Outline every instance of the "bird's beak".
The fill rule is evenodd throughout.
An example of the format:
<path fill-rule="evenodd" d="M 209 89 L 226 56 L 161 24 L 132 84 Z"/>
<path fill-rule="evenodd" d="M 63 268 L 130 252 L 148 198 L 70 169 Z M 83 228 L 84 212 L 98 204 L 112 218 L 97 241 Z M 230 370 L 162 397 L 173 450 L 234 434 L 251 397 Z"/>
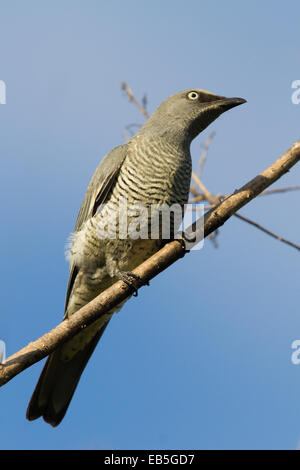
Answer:
<path fill-rule="evenodd" d="M 245 99 L 241 98 L 234 97 L 232 98 L 220 97 L 216 102 L 218 106 L 221 106 L 223 112 L 247 102 Z"/>
<path fill-rule="evenodd" d="M 211 93 L 205 93 L 201 96 L 203 100 L 200 104 L 199 109 L 199 114 L 197 118 L 193 120 L 189 127 L 189 134 L 192 140 L 193 139 L 218 117 L 222 114 L 230 109 L 246 102 L 245 99 L 235 97 L 229 98 L 223 96 L 215 95 Z"/>

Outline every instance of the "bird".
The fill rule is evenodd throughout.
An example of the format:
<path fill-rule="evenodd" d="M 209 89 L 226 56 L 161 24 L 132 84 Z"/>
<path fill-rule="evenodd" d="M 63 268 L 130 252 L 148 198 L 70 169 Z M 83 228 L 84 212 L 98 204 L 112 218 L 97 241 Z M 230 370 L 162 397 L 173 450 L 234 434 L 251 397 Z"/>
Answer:
<path fill-rule="evenodd" d="M 68 318 L 119 279 L 132 287 L 135 293 L 138 280 L 132 270 L 161 248 L 165 241 L 160 230 L 157 238 L 131 237 L 129 233 L 124 238 L 121 221 L 125 211 L 117 211 L 120 207 L 120 201 L 126 200 L 128 206 L 141 205 L 147 208 L 176 204 L 183 208 L 188 200 L 192 167 L 190 144 L 203 130 L 223 113 L 247 101 L 241 98 L 228 98 L 200 89 L 189 89 L 175 93 L 162 102 L 140 129 L 125 143 L 114 148 L 104 156 L 91 179 L 78 215 L 69 250 L 70 272 L 66 295 L 64 319 Z M 41 417 L 48 423 L 55 427 L 62 421 L 68 408 L 82 373 L 99 340 L 104 332 L 113 314 L 120 309 L 122 305 L 118 305 L 51 353 L 48 357 L 28 405 L 26 416 L 29 421 Z M 130 224 L 136 220 L 137 212 L 131 214 L 125 213 Z M 173 225 L 173 231 L 180 227 Z M 146 226 L 150 223 L 147 215 Z"/>

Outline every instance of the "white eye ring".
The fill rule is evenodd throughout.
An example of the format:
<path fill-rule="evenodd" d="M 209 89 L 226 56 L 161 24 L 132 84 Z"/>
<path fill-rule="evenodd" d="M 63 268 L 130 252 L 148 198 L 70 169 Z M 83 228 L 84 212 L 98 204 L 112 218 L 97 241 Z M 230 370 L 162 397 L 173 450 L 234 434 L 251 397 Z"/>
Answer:
<path fill-rule="evenodd" d="M 199 94 L 197 92 L 193 91 L 192 91 L 188 93 L 188 99 L 193 100 L 193 101 L 198 99 L 199 98 Z"/>

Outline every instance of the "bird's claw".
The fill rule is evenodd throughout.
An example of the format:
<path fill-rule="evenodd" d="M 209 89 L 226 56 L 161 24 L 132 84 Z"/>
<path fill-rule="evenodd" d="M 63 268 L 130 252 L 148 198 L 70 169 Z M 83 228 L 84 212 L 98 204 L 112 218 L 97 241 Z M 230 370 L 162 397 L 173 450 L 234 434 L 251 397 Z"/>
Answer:
<path fill-rule="evenodd" d="M 138 295 L 138 289 L 142 284 L 142 280 L 140 276 L 130 271 L 120 271 L 117 275 L 119 279 L 123 281 L 125 284 L 133 289 L 133 296 L 137 297 Z M 146 285 L 149 285 L 149 282 L 147 281 Z"/>

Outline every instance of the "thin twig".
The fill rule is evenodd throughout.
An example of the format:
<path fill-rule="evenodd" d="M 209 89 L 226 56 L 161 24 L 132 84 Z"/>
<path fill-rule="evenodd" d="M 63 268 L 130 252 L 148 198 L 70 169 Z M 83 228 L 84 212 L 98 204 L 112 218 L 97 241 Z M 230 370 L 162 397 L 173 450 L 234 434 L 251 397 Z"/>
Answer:
<path fill-rule="evenodd" d="M 193 204 L 191 203 L 199 202 L 205 200 L 204 195 L 202 194 L 200 194 L 196 196 L 188 201 L 188 204 Z"/>
<path fill-rule="evenodd" d="M 199 178 L 193 171 L 192 173 L 192 177 L 203 193 L 204 198 L 209 202 L 211 203 L 215 203 L 220 201 L 219 196 L 214 196 L 205 186 Z"/>
<path fill-rule="evenodd" d="M 292 186 L 288 187 L 282 188 L 277 188 L 265 191 L 264 192 L 260 194 L 260 196 L 264 196 L 273 194 L 278 193 L 282 193 L 291 191 L 300 190 L 300 186 Z"/>
<path fill-rule="evenodd" d="M 281 193 L 289 192 L 293 191 L 300 190 L 300 186 L 292 186 L 288 187 L 280 188 L 276 188 L 269 190 L 267 190 L 262 193 L 258 195 L 258 197 L 272 195 L 278 193 L 278 194 Z M 194 195 L 197 197 L 196 194 L 197 191 L 195 187 L 192 193 Z M 223 197 L 227 197 L 231 194 L 227 194 Z"/>
<path fill-rule="evenodd" d="M 146 93 L 143 95 L 142 101 L 142 105 L 145 110 L 147 109 L 148 99 Z"/>
<path fill-rule="evenodd" d="M 190 193 L 196 197 L 198 198 L 202 198 L 203 199 L 199 199 L 197 200 L 201 200 L 205 199 L 203 195 L 199 194 L 199 193 L 198 189 L 194 186 L 190 186 Z"/>
<path fill-rule="evenodd" d="M 255 222 L 250 219 L 245 217 L 238 213 L 235 213 L 234 216 L 254 226 L 260 230 L 274 238 L 295 248 L 300 251 L 300 246 L 284 238 L 279 236 Z"/>
<path fill-rule="evenodd" d="M 300 246 L 272 232 L 256 222 L 238 213 L 235 213 L 234 216 L 244 221 L 257 228 L 265 233 L 282 242 L 287 244 L 292 247 L 297 248 L 295 249 L 300 250 Z M 216 207 L 216 203 L 208 206 L 204 206 L 204 211 L 210 210 Z M 194 211 L 198 209 L 196 208 L 192 208 L 190 209 Z M 202 206 L 200 210 L 203 210 Z"/>
<path fill-rule="evenodd" d="M 208 151 L 212 141 L 215 135 L 215 133 L 213 130 L 208 136 L 204 144 L 203 145 L 203 150 L 199 160 L 198 172 L 197 173 L 197 174 L 200 179 L 203 170 L 204 164 L 207 158 Z"/>
<path fill-rule="evenodd" d="M 276 239 L 300 251 L 300 247 L 296 244 L 272 232 L 261 225 L 244 216 L 240 215 L 239 213 L 235 213 L 234 216 L 248 223 Z M 194 180 L 198 185 L 202 191 L 204 197 L 207 201 L 211 203 L 211 205 L 203 210 L 211 209 L 215 207 L 218 202 L 222 199 L 222 196 L 215 196 L 211 193 L 208 190 L 198 177 L 192 172 L 192 176 Z M 271 191 L 274 193 L 277 192 L 285 192 L 279 189 L 280 190 L 275 190 L 266 191 L 260 194 L 271 194 Z M 282 189 L 287 189 L 286 187 Z"/>
<path fill-rule="evenodd" d="M 297 248 L 295 249 L 300 250 L 300 246 L 272 232 L 256 222 L 238 213 L 235 213 L 234 216 L 244 221 L 257 228 L 265 233 L 282 242 L 287 244 L 292 247 Z M 215 203 L 208 206 L 204 206 L 204 211 L 210 210 L 214 208 L 217 204 Z M 197 210 L 197 208 L 191 208 L 191 210 Z M 201 210 L 203 209 L 201 206 Z"/>
<path fill-rule="evenodd" d="M 129 101 L 133 102 L 144 116 L 147 120 L 149 117 L 149 115 L 147 111 L 138 101 L 135 97 L 132 91 L 126 82 L 122 82 L 121 85 L 122 90 L 124 90 L 127 94 Z M 143 97 L 143 102 L 145 102 L 144 99 Z"/>
<path fill-rule="evenodd" d="M 219 203 L 221 199 L 219 196 L 215 196 L 211 193 L 208 190 L 197 175 L 193 172 L 192 173 L 192 177 L 203 193 L 203 195 L 200 194 L 198 197 L 202 196 L 204 200 L 206 200 L 211 203 L 211 207 L 215 206 Z M 216 249 L 218 246 L 217 237 L 219 233 L 218 229 L 217 231 L 213 233 L 208 236 L 208 237 L 213 244 Z M 204 210 L 206 210 L 205 207 Z"/>
<path fill-rule="evenodd" d="M 218 246 L 218 239 L 219 229 L 216 229 L 216 230 L 207 236 L 207 237 L 212 243 L 214 247 L 214 248 L 218 248 L 219 244 Z"/>

